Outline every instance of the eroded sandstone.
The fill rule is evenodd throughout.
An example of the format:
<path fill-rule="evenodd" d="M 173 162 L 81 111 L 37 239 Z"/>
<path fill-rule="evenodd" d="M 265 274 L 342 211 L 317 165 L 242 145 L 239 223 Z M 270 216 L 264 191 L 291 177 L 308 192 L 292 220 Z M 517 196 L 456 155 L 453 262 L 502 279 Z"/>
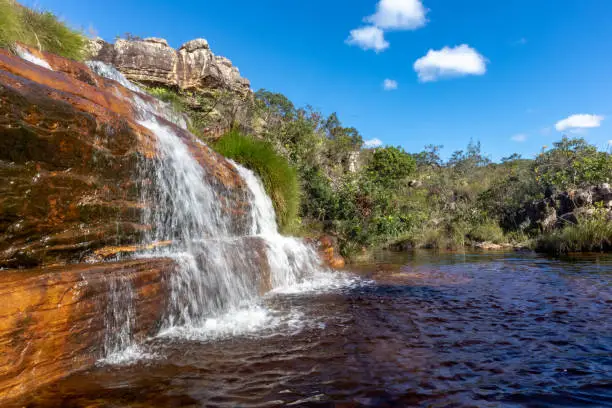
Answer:
<path fill-rule="evenodd" d="M 142 174 L 142 168 L 150 168 L 156 158 L 156 136 L 138 123 L 132 103 L 133 92 L 113 81 L 97 76 L 87 65 L 29 48 L 29 52 L 48 62 L 53 71 L 18 58 L 0 49 L 0 180 L 0 267 L 22 268 L 82 261 L 98 250 L 107 246 L 138 245 L 151 226 L 143 223 L 143 213 L 149 204 L 142 201 L 140 188 L 150 175 Z M 245 228 L 241 220 L 245 217 L 245 187 L 234 166 L 182 129 L 158 117 L 178 134 L 218 188 L 221 202 L 236 221 L 235 229 Z M 153 100 L 148 95 L 138 94 L 142 100 Z"/>
<path fill-rule="evenodd" d="M 103 357 L 105 336 L 114 334 L 107 331 L 109 310 L 113 306 L 111 296 L 111 283 L 120 281 L 131 285 L 134 293 L 133 309 L 135 314 L 133 331 L 134 341 L 140 341 L 157 332 L 169 299 L 169 275 L 174 272 L 175 264 L 171 259 L 161 258 L 89 265 L 85 264 L 26 270 L 5 270 L 0 272 L 0 298 L 3 302 L 0 311 L 0 404 L 43 385 L 90 366 Z"/>

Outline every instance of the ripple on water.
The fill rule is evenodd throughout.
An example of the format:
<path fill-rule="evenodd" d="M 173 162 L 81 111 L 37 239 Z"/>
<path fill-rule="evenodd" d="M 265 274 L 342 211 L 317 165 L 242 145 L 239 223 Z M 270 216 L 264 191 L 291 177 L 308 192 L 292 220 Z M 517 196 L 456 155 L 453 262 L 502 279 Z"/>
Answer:
<path fill-rule="evenodd" d="M 164 357 L 125 366 L 103 366 L 59 382 L 31 396 L 42 406 L 82 406 L 102 401 L 109 406 L 280 406 L 331 406 L 335 403 L 345 403 L 349 406 L 484 406 L 612 406 L 612 309 L 609 302 L 612 294 L 612 257 L 583 260 L 551 260 L 531 255 L 501 254 L 479 254 L 475 255 L 419 253 L 403 258 L 403 268 L 365 267 L 363 275 L 372 279 L 368 283 L 329 285 L 314 285 L 278 291 L 266 297 L 258 307 L 212 320 L 198 333 L 165 334 L 150 341 L 146 348 Z"/>

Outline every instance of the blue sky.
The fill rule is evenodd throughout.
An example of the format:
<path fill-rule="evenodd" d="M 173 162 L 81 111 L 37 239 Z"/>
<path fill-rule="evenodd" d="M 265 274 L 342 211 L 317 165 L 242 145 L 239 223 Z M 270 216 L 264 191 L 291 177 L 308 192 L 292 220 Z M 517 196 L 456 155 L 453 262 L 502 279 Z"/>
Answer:
<path fill-rule="evenodd" d="M 214 53 L 230 58 L 255 89 L 264 88 L 286 94 L 297 105 L 310 104 L 326 113 L 337 112 L 345 125 L 357 127 L 366 139 L 380 139 L 384 144 L 400 145 L 409 151 L 419 151 L 427 144 L 442 144 L 446 157 L 454 150 L 464 148 L 471 138 L 482 142 L 483 149 L 495 159 L 517 152 L 528 158 L 563 135 L 557 128 L 566 133 L 578 134 L 604 149 L 612 137 L 612 0 L 357 0 L 261 1 L 153 0 L 29 0 L 24 3 L 53 11 L 75 27 L 92 28 L 104 39 L 111 42 L 116 35 L 128 32 L 142 37 L 153 36 L 166 38 L 174 48 L 193 38 L 202 37 L 208 40 Z M 397 90 L 384 90 L 385 79 L 397 82 Z"/>

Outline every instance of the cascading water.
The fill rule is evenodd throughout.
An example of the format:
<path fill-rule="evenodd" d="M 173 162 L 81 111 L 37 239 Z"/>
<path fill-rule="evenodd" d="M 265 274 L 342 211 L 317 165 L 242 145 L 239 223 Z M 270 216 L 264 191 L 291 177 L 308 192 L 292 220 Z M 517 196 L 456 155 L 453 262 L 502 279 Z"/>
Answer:
<path fill-rule="evenodd" d="M 145 239 L 145 244 L 168 242 L 172 243 L 141 256 L 162 256 L 174 258 L 179 266 L 178 271 L 171 279 L 171 299 L 161 333 L 165 335 L 192 336 L 204 339 L 256 330 L 270 321 L 267 312 L 260 303 L 262 292 L 269 290 L 292 292 L 330 283 L 330 275 L 323 270 L 315 250 L 298 239 L 283 237 L 278 232 L 273 206 L 260 181 L 252 171 L 231 162 L 247 187 L 242 198 L 247 204 L 246 228 L 236 228 L 236 221 L 225 212 L 222 203 L 227 203 L 227 196 L 195 158 L 177 133 L 177 129 L 164 121 L 170 121 L 185 130 L 185 120 L 161 102 L 150 102 L 134 94 L 133 105 L 140 124 L 153 132 L 157 139 L 157 158 L 144 164 L 142 170 L 143 178 L 149 178 L 151 183 L 143 183 L 142 199 L 148 206 L 143 222 L 154 227 Z M 99 74 L 116 81 L 139 93 L 139 90 L 112 67 L 98 62 L 88 64 Z M 120 336 L 107 349 L 115 353 L 122 347 L 134 347 Z M 114 316 L 112 322 L 130 323 L 130 317 Z M 124 293 L 116 301 L 133 302 L 132 298 Z M 193 143 L 202 143 L 193 136 Z M 118 333 L 126 333 L 119 328 Z"/>

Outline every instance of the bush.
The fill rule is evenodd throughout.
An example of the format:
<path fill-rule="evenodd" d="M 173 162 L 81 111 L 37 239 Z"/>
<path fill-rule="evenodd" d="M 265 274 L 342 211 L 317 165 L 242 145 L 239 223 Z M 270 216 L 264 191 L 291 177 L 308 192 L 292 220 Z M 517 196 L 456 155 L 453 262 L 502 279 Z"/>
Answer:
<path fill-rule="evenodd" d="M 51 12 L 34 10 L 23 6 L 12 0 L 0 0 L 0 47 L 12 47 L 16 42 L 20 42 L 70 59 L 81 60 L 85 58 L 85 47 L 87 43 L 85 36 L 78 32 L 69 28 L 66 24 L 62 22 Z"/>
<path fill-rule="evenodd" d="M 213 147 L 216 151 L 254 171 L 261 179 L 268 194 L 272 199 L 281 231 L 289 231 L 298 221 L 298 212 L 300 204 L 300 191 L 296 172 L 283 157 L 276 153 L 272 146 L 267 142 L 255 139 L 249 136 L 245 136 L 236 131 L 232 131 L 216 142 Z"/>
<path fill-rule="evenodd" d="M 473 227 L 468 233 L 468 237 L 471 241 L 479 243 L 480 242 L 491 242 L 497 244 L 505 243 L 506 241 L 503 230 L 501 228 L 496 222 L 492 221 L 485 221 L 487 222 L 480 223 Z"/>
<path fill-rule="evenodd" d="M 154 87 L 146 89 L 149 94 L 162 101 L 169 103 L 172 107 L 172 108 L 178 112 L 183 112 L 185 109 L 183 101 L 179 94 L 167 88 L 161 87 Z"/>

